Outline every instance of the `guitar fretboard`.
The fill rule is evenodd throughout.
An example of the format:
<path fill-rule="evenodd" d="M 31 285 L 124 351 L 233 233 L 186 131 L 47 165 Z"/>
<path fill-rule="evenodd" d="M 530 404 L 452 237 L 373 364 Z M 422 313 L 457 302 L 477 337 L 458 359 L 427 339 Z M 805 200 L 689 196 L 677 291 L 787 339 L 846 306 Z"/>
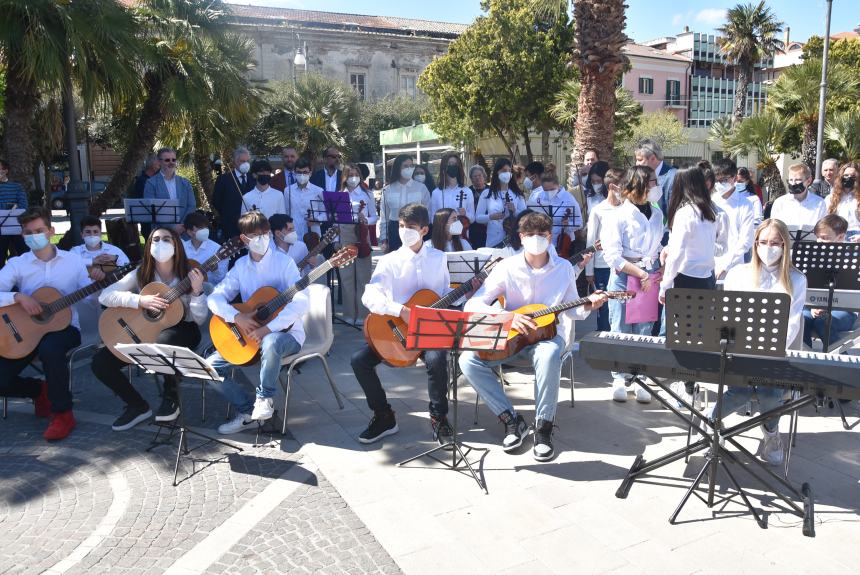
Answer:
<path fill-rule="evenodd" d="M 115 282 L 119 276 L 129 271 L 128 266 L 110 273 L 103 279 L 71 293 L 43 306 L 50 316 L 72 305 L 101 290 Z"/>
<path fill-rule="evenodd" d="M 259 321 L 265 321 L 271 318 L 275 311 L 289 303 L 295 296 L 299 292 L 305 289 L 312 283 L 324 275 L 334 267 L 329 260 L 314 269 L 306 276 L 302 278 L 291 287 L 281 293 L 259 309 L 255 317 Z"/>
<path fill-rule="evenodd" d="M 187 276 L 162 296 L 165 299 L 169 302 L 172 302 L 191 290 L 191 282 L 190 277 Z M 209 272 L 216 270 L 218 265 L 222 259 L 230 256 L 223 256 L 216 254 L 205 261 L 201 266 L 204 271 Z"/>

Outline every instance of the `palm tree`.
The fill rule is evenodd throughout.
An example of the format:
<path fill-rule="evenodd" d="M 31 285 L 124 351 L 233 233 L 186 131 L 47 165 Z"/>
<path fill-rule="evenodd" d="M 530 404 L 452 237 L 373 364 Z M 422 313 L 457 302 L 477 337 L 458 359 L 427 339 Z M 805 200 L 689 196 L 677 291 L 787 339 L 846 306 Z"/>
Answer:
<path fill-rule="evenodd" d="M 129 56 L 137 51 L 134 17 L 122 4 L 113 0 L 89 0 L 82 2 L 15 0 L 0 0 L 0 66 L 6 70 L 5 113 L 3 136 L 3 153 L 11 165 L 11 179 L 21 182 L 28 190 L 31 186 L 35 148 L 32 127 L 34 113 L 43 94 L 50 97 L 59 95 L 65 78 L 72 77 L 85 106 L 89 107 L 99 98 L 111 99 L 133 93 L 139 84 L 134 68 L 130 63 Z"/>
<path fill-rule="evenodd" d="M 737 67 L 736 87 L 732 117 L 732 124 L 737 125 L 745 115 L 748 88 L 753 76 L 755 64 L 783 48 L 783 43 L 778 37 L 782 31 L 783 23 L 777 20 L 775 15 L 763 0 L 755 4 L 739 4 L 728 11 L 725 24 L 717 30 L 721 36 L 718 43 L 725 57 Z"/>
<path fill-rule="evenodd" d="M 770 89 L 768 95 L 768 103 L 786 123 L 797 125 L 802 129 L 802 137 L 801 154 L 804 162 L 814 170 L 815 164 L 817 129 L 819 113 L 819 94 L 822 70 L 822 59 L 810 59 L 785 70 Z M 839 64 L 830 64 L 828 71 L 828 98 L 860 98 L 860 81 L 853 70 Z"/>
<path fill-rule="evenodd" d="M 712 142 L 719 142 L 721 145 L 723 150 L 727 150 L 730 144 L 732 133 L 732 120 L 731 116 L 722 116 L 713 120 L 709 129 L 708 140 Z"/>
<path fill-rule="evenodd" d="M 860 112 L 853 110 L 838 113 L 833 115 L 825 124 L 825 139 L 835 144 L 840 148 L 843 161 L 856 161 L 860 159 Z"/>
<path fill-rule="evenodd" d="M 745 118 L 734 129 L 727 150 L 732 155 L 747 155 L 751 152 L 755 152 L 758 158 L 757 169 L 762 170 L 768 200 L 772 200 L 786 192 L 778 165 L 775 159 L 779 153 L 780 144 L 784 128 L 784 121 L 769 109 L 753 116 Z"/>

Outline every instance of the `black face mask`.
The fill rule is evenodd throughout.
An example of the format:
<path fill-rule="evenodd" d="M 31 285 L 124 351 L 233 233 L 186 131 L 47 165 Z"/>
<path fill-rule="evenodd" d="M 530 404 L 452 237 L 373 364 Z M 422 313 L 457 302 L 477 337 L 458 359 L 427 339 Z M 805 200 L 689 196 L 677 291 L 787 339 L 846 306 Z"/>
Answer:
<path fill-rule="evenodd" d="M 271 175 L 259 174 L 261 175 L 256 176 L 256 180 L 259 184 L 264 185 L 268 185 L 271 179 Z"/>
<path fill-rule="evenodd" d="M 458 166 L 454 165 L 448 165 L 446 168 L 446 173 L 449 177 L 453 178 L 457 178 L 459 174 L 459 170 Z"/>
<path fill-rule="evenodd" d="M 854 187 L 856 180 L 855 176 L 843 176 L 841 182 L 842 180 L 842 185 L 844 189 L 851 189 Z"/>
<path fill-rule="evenodd" d="M 789 189 L 790 193 L 797 195 L 798 194 L 802 194 L 806 189 L 805 184 L 801 183 L 789 184 Z"/>

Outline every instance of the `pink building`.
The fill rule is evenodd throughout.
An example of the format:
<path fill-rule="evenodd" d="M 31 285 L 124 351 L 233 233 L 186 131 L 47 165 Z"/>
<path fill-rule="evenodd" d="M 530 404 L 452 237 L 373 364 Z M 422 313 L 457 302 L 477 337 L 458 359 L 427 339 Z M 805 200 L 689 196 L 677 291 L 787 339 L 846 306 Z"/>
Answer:
<path fill-rule="evenodd" d="M 683 124 L 687 124 L 689 97 L 689 80 L 692 63 L 688 58 L 665 51 L 634 43 L 628 43 L 623 49 L 630 62 L 632 68 L 623 74 L 622 84 L 643 107 L 644 112 L 653 112 L 661 110 L 668 110 L 674 113 Z"/>

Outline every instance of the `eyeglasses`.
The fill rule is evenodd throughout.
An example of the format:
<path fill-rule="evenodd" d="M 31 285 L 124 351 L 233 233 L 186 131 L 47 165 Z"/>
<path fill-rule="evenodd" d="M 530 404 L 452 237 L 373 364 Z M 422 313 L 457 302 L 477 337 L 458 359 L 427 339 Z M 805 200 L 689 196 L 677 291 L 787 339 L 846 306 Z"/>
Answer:
<path fill-rule="evenodd" d="M 167 163 L 174 163 L 176 162 L 176 158 L 164 158 L 160 161 Z"/>
<path fill-rule="evenodd" d="M 168 243 L 173 243 L 173 238 L 170 236 L 155 236 L 151 239 L 153 243 L 158 243 L 162 241 Z"/>

